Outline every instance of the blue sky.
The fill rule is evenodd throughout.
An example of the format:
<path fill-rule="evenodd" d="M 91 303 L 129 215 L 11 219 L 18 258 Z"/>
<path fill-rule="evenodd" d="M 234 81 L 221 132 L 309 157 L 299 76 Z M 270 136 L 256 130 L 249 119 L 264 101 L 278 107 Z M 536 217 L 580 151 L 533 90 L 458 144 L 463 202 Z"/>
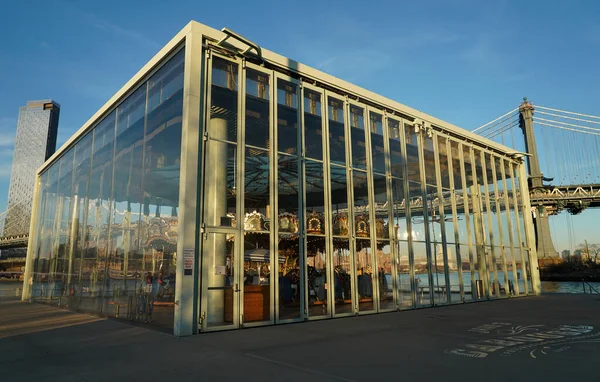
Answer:
<path fill-rule="evenodd" d="M 435 1 L 263 1 L 108 1 L 32 1 L 6 0 L 0 15 L 0 210 L 5 210 L 18 108 L 33 99 L 51 98 L 61 103 L 58 146 L 75 131 L 181 28 L 192 19 L 218 29 L 226 26 L 266 48 L 468 129 L 474 128 L 517 106 L 524 95 L 537 104 L 596 115 L 600 114 L 597 91 L 600 87 L 597 65 L 600 55 L 600 1 L 475 1 L 457 0 Z M 565 237 L 563 229 L 554 224 L 559 236 Z"/>

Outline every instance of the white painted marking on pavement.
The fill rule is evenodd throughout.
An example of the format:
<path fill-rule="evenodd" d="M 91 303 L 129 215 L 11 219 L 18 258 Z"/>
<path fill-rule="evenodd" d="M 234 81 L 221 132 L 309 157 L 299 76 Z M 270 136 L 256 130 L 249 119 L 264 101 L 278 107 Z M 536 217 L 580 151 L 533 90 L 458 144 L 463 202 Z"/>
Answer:
<path fill-rule="evenodd" d="M 247 356 L 257 359 L 276 364 L 280 365 L 285 366 L 309 373 L 347 382 L 357 382 L 354 380 L 348 379 L 314 370 L 301 367 L 291 364 L 267 358 L 252 354 L 246 353 Z"/>

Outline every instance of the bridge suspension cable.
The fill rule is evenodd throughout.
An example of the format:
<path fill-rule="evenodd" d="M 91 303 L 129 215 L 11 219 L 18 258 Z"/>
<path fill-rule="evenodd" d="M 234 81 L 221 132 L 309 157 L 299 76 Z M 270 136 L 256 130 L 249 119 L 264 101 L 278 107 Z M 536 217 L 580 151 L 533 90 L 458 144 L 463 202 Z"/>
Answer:
<path fill-rule="evenodd" d="M 482 132 L 488 130 L 493 129 L 496 125 L 500 124 L 505 120 L 513 118 L 515 115 L 518 116 L 518 112 L 517 114 L 518 108 L 516 108 L 495 119 L 473 130 L 472 131 L 472 132 L 482 134 Z"/>
<path fill-rule="evenodd" d="M 596 116 L 579 113 L 566 111 L 561 110 L 557 109 L 550 108 L 538 105 L 535 105 L 535 108 L 538 109 L 542 109 L 554 111 L 572 115 L 582 116 L 590 118 L 599 119 L 600 121 L 600 116 Z"/>

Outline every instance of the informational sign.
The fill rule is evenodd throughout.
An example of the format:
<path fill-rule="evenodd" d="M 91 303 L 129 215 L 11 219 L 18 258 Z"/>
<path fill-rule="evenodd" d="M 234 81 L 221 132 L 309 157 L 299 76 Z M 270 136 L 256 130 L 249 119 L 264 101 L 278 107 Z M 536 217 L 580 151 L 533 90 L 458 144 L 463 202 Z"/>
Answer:
<path fill-rule="evenodd" d="M 194 248 L 185 248 L 184 251 L 183 255 L 184 261 L 184 275 L 191 275 L 193 274 L 194 262 L 195 252 Z"/>
<path fill-rule="evenodd" d="M 225 276 L 227 274 L 226 267 L 227 266 L 221 265 L 217 266 L 215 266 L 215 275 Z"/>

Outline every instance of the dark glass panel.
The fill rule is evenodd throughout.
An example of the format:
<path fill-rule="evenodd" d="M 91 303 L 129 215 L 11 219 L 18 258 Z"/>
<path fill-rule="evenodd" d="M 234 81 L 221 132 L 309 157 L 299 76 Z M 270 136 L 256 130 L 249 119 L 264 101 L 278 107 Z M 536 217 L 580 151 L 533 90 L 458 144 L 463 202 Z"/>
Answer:
<path fill-rule="evenodd" d="M 329 136 L 330 161 L 337 164 L 344 165 L 346 164 L 345 130 L 344 121 L 344 107 L 343 101 L 330 97 L 328 99 Z"/>
<path fill-rule="evenodd" d="M 323 159 L 322 142 L 323 135 L 322 126 L 321 103 L 322 103 L 321 94 L 307 89 L 304 89 L 304 125 L 305 153 L 306 157 L 321 160 Z"/>
<path fill-rule="evenodd" d="M 290 154 L 298 154 L 298 85 L 279 79 L 277 81 L 277 115 L 278 137 L 278 151 Z"/>
<path fill-rule="evenodd" d="M 246 144 L 268 149 L 270 146 L 270 104 L 269 100 L 270 88 L 270 76 L 261 72 L 247 69 L 246 72 L 245 135 Z"/>

